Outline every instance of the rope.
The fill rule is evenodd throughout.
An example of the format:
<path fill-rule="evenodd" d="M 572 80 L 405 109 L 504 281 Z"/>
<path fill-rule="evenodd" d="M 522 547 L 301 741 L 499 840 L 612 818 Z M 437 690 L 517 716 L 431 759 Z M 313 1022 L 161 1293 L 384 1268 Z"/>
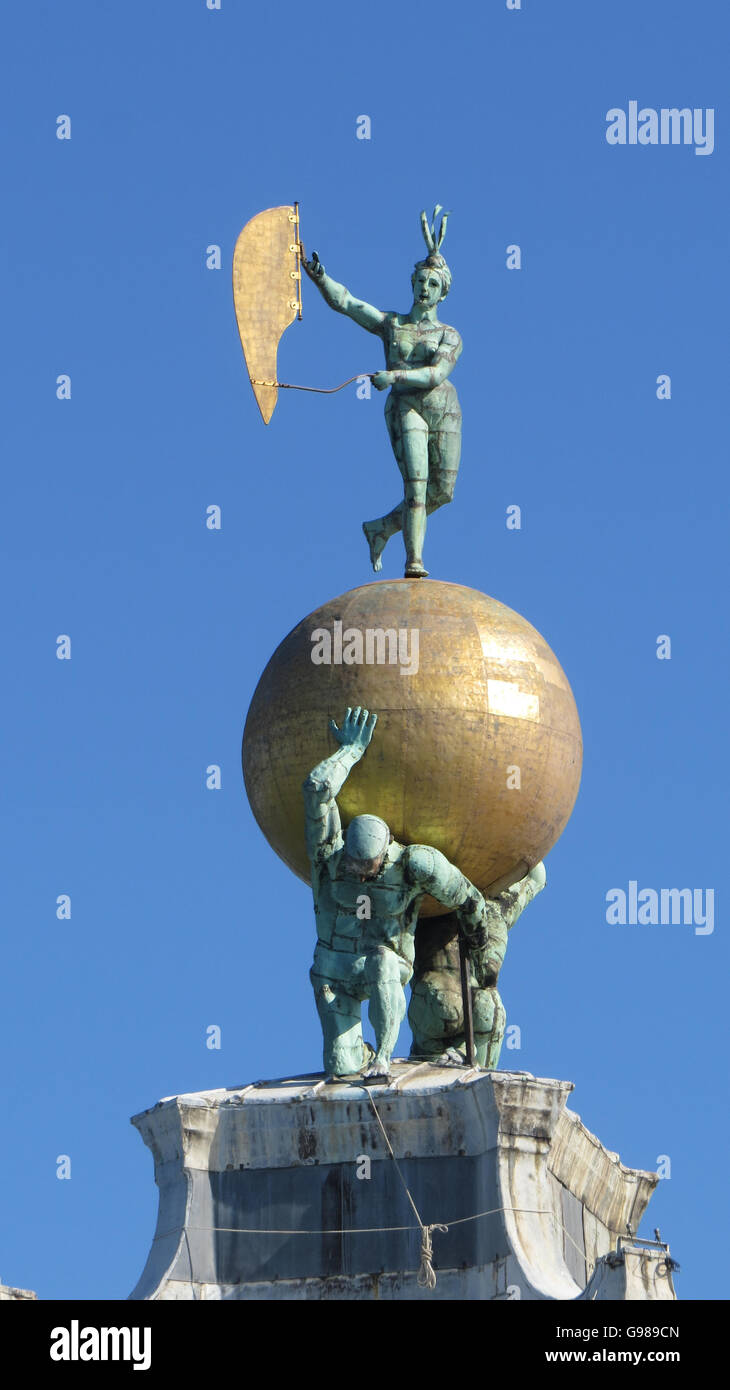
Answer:
<path fill-rule="evenodd" d="M 433 1266 L 432 1232 L 436 1230 L 443 1233 L 448 1233 L 448 1225 L 436 1223 L 424 1226 L 414 1200 L 402 1173 L 383 1123 L 375 1105 L 372 1092 L 368 1090 L 368 1098 L 386 1143 L 387 1147 L 416 1218 L 421 1232 L 421 1261 L 417 1279 L 418 1286 L 433 1290 L 436 1285 L 436 1276 Z"/>
<path fill-rule="evenodd" d="M 441 1224 L 433 1224 L 422 1228 L 421 1261 L 416 1283 L 421 1287 L 425 1287 L 432 1291 L 436 1286 L 436 1276 L 432 1263 L 432 1242 L 431 1233 L 436 1230 L 446 1233 L 448 1232 L 448 1226 Z"/>
<path fill-rule="evenodd" d="M 255 379 L 250 379 L 252 385 L 260 385 L 272 387 L 276 387 L 280 389 L 292 389 L 323 394 L 333 394 L 343 389 L 354 381 L 359 380 L 362 376 L 366 376 L 371 379 L 374 373 L 360 373 L 350 378 L 340 385 L 333 388 L 314 388 L 300 385 Z"/>

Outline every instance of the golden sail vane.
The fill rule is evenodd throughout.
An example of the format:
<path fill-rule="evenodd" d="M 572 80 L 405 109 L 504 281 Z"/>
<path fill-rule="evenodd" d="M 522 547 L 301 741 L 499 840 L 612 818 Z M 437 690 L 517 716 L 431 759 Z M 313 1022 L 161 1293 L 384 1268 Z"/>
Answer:
<path fill-rule="evenodd" d="M 269 423 L 277 401 L 279 388 L 322 394 L 334 394 L 353 382 L 374 373 L 358 373 L 334 388 L 320 388 L 279 382 L 277 378 L 277 352 L 281 336 L 297 315 L 302 319 L 301 266 L 305 252 L 300 239 L 298 203 L 265 210 L 253 217 L 243 228 L 236 242 L 233 264 L 233 291 L 238 328 L 250 381 L 265 424 Z"/>
<path fill-rule="evenodd" d="M 233 260 L 233 290 L 237 322 L 248 373 L 265 424 L 271 419 L 278 398 L 277 351 L 281 336 L 297 315 L 301 318 L 301 248 L 299 238 L 299 207 L 295 204 L 265 210 L 253 217 L 244 227 L 237 240 Z"/>

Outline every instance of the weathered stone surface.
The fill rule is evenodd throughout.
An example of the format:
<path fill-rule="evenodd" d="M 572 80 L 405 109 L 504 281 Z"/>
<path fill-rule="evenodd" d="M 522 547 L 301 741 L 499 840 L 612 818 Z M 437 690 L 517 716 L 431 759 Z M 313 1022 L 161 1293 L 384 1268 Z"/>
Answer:
<path fill-rule="evenodd" d="M 0 1301 L 22 1301 L 37 1300 L 37 1294 L 33 1291 L 0 1284 Z"/>
<path fill-rule="evenodd" d="M 326 1082 L 320 1074 L 166 1099 L 132 1119 L 153 1154 L 160 1199 L 157 1233 L 133 1299 L 352 1300 L 381 1299 L 546 1299 L 674 1297 L 670 1269 L 658 1250 L 615 1249 L 630 1220 L 635 1230 L 658 1179 L 655 1174 L 627 1168 L 565 1108 L 572 1083 L 512 1073 L 397 1063 L 391 1081 L 369 1089 L 423 1224 L 449 1227 L 433 1233 L 435 1289 L 418 1286 L 422 1236 L 365 1088 L 359 1081 Z"/>
<path fill-rule="evenodd" d="M 665 1251 L 654 1242 L 643 1242 L 625 1238 L 619 1241 L 619 1251 L 600 1256 L 589 1284 L 581 1296 L 585 1301 L 669 1301 L 675 1299 L 672 1275 L 672 1262 Z"/>

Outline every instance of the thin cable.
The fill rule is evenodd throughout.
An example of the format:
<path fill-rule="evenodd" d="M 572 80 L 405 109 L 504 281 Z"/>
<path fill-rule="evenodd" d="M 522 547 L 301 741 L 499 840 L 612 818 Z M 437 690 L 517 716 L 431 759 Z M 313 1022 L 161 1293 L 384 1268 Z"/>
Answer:
<path fill-rule="evenodd" d="M 418 1226 L 408 1225 L 362 1228 L 282 1229 L 184 1226 L 184 1231 L 190 1257 L 188 1230 L 203 1233 L 222 1233 L 275 1236 L 316 1236 L 397 1233 L 417 1230 L 421 1231 L 421 1261 L 417 1281 L 421 1287 L 435 1288 L 436 1277 L 432 1262 L 433 1254 L 431 1233 L 436 1230 L 445 1233 L 453 1226 L 503 1213 L 545 1215 L 550 1217 L 587 1265 L 586 1251 L 577 1244 L 564 1224 L 553 1210 L 547 1209 L 516 1208 L 503 1206 L 453 1220 L 447 1224 L 433 1223 L 424 1227 L 391 1149 L 391 1154 L 417 1218 Z M 155 1236 L 153 1240 L 160 1240 L 179 1233 L 181 1228 L 177 1227 Z M 387 1134 L 383 1132 L 388 1144 Z"/>
<path fill-rule="evenodd" d="M 419 1218 L 419 1225 L 404 1225 L 381 1227 L 353 1228 L 295 1229 L 185 1226 L 182 1230 L 206 1233 L 223 1233 L 276 1236 L 313 1236 L 397 1233 L 418 1230 L 426 1230 Z M 460 1218 L 455 1218 L 442 1227 L 440 1223 L 436 1223 L 430 1228 L 448 1230 L 453 1226 L 503 1213 L 545 1215 L 550 1217 L 582 1258 L 586 1258 L 585 1252 L 576 1242 L 555 1212 L 549 1209 L 515 1208 L 506 1205 Z M 182 1232 L 180 1226 L 155 1235 L 154 1240 L 161 1240 Z"/>
<path fill-rule="evenodd" d="M 368 1094 L 387 1146 L 417 1220 L 418 1225 L 403 1225 L 380 1227 L 304 1229 L 222 1227 L 214 1226 L 207 1227 L 186 1225 L 181 1229 L 187 1238 L 188 1230 L 203 1233 L 222 1233 L 276 1236 L 315 1236 L 396 1233 L 420 1230 L 422 1235 L 430 1230 L 448 1231 L 450 1227 L 504 1213 L 545 1215 L 550 1217 L 582 1258 L 586 1261 L 586 1252 L 576 1242 L 554 1210 L 502 1206 L 451 1220 L 447 1224 L 433 1223 L 429 1226 L 424 1225 L 406 1183 L 379 1115 L 369 1093 Z M 175 1227 L 161 1233 L 156 1233 L 154 1240 L 161 1240 L 182 1232 L 180 1227 Z"/>

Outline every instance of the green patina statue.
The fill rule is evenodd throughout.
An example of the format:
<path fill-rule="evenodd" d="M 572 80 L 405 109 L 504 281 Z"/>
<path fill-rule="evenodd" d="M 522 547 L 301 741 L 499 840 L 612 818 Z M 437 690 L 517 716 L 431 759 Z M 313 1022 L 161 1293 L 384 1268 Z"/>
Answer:
<path fill-rule="evenodd" d="M 403 846 L 394 841 L 387 824 L 374 815 L 355 816 L 343 837 L 336 796 L 371 742 L 377 719 L 364 708 L 348 709 L 341 730 L 332 720 L 329 725 L 340 747 L 314 769 L 304 783 L 307 847 L 311 867 L 318 940 L 310 974 L 324 1037 L 324 1068 L 331 1077 L 363 1072 L 366 1078 L 386 1076 L 406 1008 L 404 988 L 413 974 L 419 903 L 428 893 L 453 911 L 452 928 L 461 934 L 471 962 L 475 985 L 475 1039 L 479 1064 L 496 1066 L 504 1028 L 504 1011 L 494 986 L 507 943 L 507 929 L 538 888 L 539 875 L 493 900 L 488 900 L 436 849 L 423 845 Z M 460 1061 L 448 1053 L 463 1040 L 463 1024 L 452 1004 L 452 956 L 445 941 L 443 959 L 426 950 L 427 970 L 414 983 L 411 1007 L 415 1052 L 436 1061 Z M 367 999 L 377 1048 L 371 1061 L 362 1034 L 361 1005 Z"/>
<path fill-rule="evenodd" d="M 448 215 L 444 215 L 437 235 L 435 221 L 442 208 L 436 207 L 431 227 L 422 212 L 421 223 L 429 255 L 415 265 L 411 280 L 414 297 L 409 313 L 384 312 L 352 296 L 345 287 L 335 282 L 325 272 L 316 252 L 301 263 L 329 306 L 383 339 L 387 370 L 376 373 L 371 380 L 378 391 L 392 388 L 386 403 L 385 416 L 391 442 L 404 484 L 404 500 L 384 516 L 363 524 L 374 571 L 382 568 L 382 553 L 389 538 L 402 530 L 406 552 L 405 578 L 424 578 L 423 550 L 427 515 L 452 500 L 460 460 L 461 440 L 461 412 L 456 392 L 448 379 L 463 349 L 459 332 L 438 320 L 436 308 L 451 288 L 451 271 L 440 252 Z"/>
<path fill-rule="evenodd" d="M 413 1038 L 411 1060 L 463 1063 L 465 1041 L 459 943 L 459 922 L 454 913 L 443 917 L 422 919 L 418 926 L 413 981 L 408 1016 Z M 525 878 L 511 885 L 493 898 L 485 898 L 486 943 L 483 949 L 469 951 L 469 963 L 475 1050 L 478 1065 L 488 1070 L 497 1069 L 505 1031 L 506 1015 L 496 984 L 507 946 L 508 933 L 525 907 L 546 886 L 545 866 L 540 862 Z"/>

